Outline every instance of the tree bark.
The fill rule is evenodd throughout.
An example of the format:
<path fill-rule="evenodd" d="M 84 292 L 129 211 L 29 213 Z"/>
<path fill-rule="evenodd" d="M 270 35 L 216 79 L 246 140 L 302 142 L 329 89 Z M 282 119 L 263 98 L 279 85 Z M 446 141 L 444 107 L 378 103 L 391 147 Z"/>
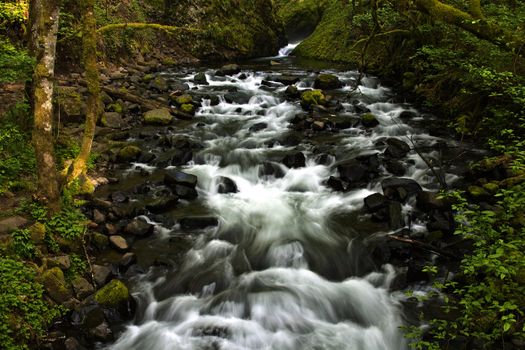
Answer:
<path fill-rule="evenodd" d="M 82 0 L 83 26 L 83 62 L 85 71 L 88 95 L 86 110 L 86 117 L 82 142 L 80 153 L 73 162 L 72 168 L 68 175 L 68 183 L 87 173 L 87 163 L 90 155 L 96 128 L 96 123 L 100 113 L 100 80 L 97 59 L 97 41 L 96 20 L 94 14 L 94 0 Z"/>
<path fill-rule="evenodd" d="M 470 13 L 474 19 L 482 19 L 483 17 L 483 15 L 481 7 L 480 0 L 469 0 L 469 7 Z"/>
<path fill-rule="evenodd" d="M 30 7 L 30 47 L 36 59 L 36 65 L 33 77 L 33 91 L 34 125 L 32 137 L 37 163 L 38 187 L 40 199 L 44 201 L 52 212 L 58 211 L 60 207 L 60 193 L 59 178 L 56 165 L 53 142 L 52 126 L 53 112 L 54 72 L 57 36 L 60 9 L 58 0 L 31 0 Z"/>

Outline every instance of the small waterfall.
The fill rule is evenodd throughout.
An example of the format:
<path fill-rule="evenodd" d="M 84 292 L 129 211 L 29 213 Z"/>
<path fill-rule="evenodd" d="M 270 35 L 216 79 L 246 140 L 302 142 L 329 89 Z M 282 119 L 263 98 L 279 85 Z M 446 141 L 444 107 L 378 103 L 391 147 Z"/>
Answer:
<path fill-rule="evenodd" d="M 300 43 L 301 42 L 296 42 L 298 43 L 291 43 L 284 47 L 279 50 L 279 56 L 277 57 L 286 57 L 290 55 L 293 51 Z"/>

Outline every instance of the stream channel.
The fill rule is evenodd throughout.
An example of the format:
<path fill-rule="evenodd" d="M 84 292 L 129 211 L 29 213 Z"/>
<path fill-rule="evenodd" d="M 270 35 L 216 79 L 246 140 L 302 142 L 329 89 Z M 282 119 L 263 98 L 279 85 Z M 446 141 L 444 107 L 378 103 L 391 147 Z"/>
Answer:
<path fill-rule="evenodd" d="M 443 130 L 431 133 L 436 117 L 418 111 L 373 77 L 364 77 L 356 88 L 359 73 L 332 66 L 313 66 L 280 56 L 278 65 L 269 66 L 269 59 L 249 62 L 240 71 L 218 76 L 215 68 L 196 67 L 162 71 L 161 75 L 170 82 L 187 83 L 194 100 L 200 104 L 192 120 L 177 120 L 170 126 L 144 126 L 131 129 L 129 140 L 142 147 L 141 161 L 117 166 L 112 170 L 119 182 L 99 188 L 97 195 L 102 198 L 124 193 L 128 206 L 133 206 L 141 221 L 155 225 L 152 235 L 141 239 L 128 238 L 138 261 L 120 276 L 128 281 L 136 304 L 135 319 L 122 325 L 115 341 L 106 348 L 115 350 L 242 349 L 304 350 L 308 349 L 397 350 L 409 348 L 400 327 L 415 322 L 407 305 L 406 290 L 414 289 L 422 293 L 431 287 L 420 266 L 437 256 L 389 239 L 389 234 L 431 242 L 433 233 L 453 230 L 450 213 L 420 193 L 437 192 L 439 185 L 433 173 L 414 148 L 436 163 L 454 158 L 467 147 L 443 135 Z M 286 86 L 294 83 L 300 92 L 312 88 L 318 72 L 336 74 L 343 86 L 325 92 L 329 97 L 326 107 L 307 112 L 301 107 L 299 94 Z M 447 167 L 444 177 L 450 186 L 460 182 L 465 170 L 461 160 Z M 195 72 L 205 72 L 208 85 L 193 82 Z M 114 262 L 116 258 L 110 253 L 98 257 L 100 263 Z M 370 111 L 379 122 L 361 120 Z"/>

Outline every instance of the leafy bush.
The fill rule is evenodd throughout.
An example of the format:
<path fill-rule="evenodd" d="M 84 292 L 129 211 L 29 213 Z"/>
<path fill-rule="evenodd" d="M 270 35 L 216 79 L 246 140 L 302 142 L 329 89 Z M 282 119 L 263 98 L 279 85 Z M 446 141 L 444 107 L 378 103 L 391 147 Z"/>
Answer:
<path fill-rule="evenodd" d="M 59 308 L 48 305 L 43 299 L 43 286 L 35 281 L 35 271 L 26 265 L 22 263 L 9 258 L 0 257 L 0 289 L 3 291 L 0 294 L 0 348 L 7 350 L 25 350 L 34 347 L 29 344 L 33 344 L 46 335 L 47 330 L 53 320 L 60 316 L 61 312 Z"/>
<path fill-rule="evenodd" d="M 0 36 L 0 67 L 3 67 L 0 71 L 0 83 L 11 83 L 15 82 L 26 81 L 31 78 L 34 62 L 34 61 L 25 50 L 15 47 L 7 38 Z"/>
<path fill-rule="evenodd" d="M 15 231 L 11 234 L 13 239 L 13 246 L 16 254 L 20 256 L 21 258 L 25 258 L 29 259 L 35 257 L 35 252 L 36 252 L 34 244 L 31 239 L 31 232 L 27 229 L 20 229 Z"/>

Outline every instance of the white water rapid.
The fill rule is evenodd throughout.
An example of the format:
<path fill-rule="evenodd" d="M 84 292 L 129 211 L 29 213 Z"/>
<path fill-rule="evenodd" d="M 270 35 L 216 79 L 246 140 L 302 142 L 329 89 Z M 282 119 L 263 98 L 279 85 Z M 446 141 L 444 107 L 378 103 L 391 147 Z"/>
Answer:
<path fill-rule="evenodd" d="M 337 159 L 382 152 L 381 140 L 388 137 L 407 141 L 406 135 L 413 135 L 415 141 L 431 146 L 439 140 L 402 122 L 399 115 L 411 107 L 391 102 L 391 92 L 373 79 L 365 79 L 353 96 L 379 118 L 379 126 L 369 130 L 355 125 L 329 136 L 303 137 L 294 143 L 288 141 L 290 133 L 289 123 L 297 115 L 303 113 L 297 99 L 288 101 L 283 97 L 286 86 L 276 83 L 269 89 L 261 83 L 275 75 L 296 74 L 301 80 L 296 84 L 300 90 L 312 87 L 313 75 L 303 70 L 268 73 L 246 70 L 234 76 L 218 77 L 207 71 L 208 86 L 191 83 L 193 74 L 183 77 L 195 91 L 205 97 L 192 125 L 171 130 L 174 135 L 187 135 L 204 143 L 204 147 L 190 164 L 179 168 L 198 177 L 199 204 L 220 221 L 220 225 L 192 232 L 194 240 L 181 265 L 161 276 L 147 273 L 136 279 L 133 294 L 139 304 L 136 318 L 109 348 L 113 350 L 192 350 L 203 349 L 242 350 L 252 349 L 301 350 L 404 350 L 407 346 L 400 327 L 405 323 L 400 302 L 403 293 L 393 293 L 390 288 L 397 275 L 394 266 L 375 264 L 367 249 L 368 243 L 391 232 L 368 223 L 370 217 L 363 213 L 363 199 L 374 192 L 381 192 L 380 180 L 391 175 L 382 167 L 381 175 L 364 186 L 338 193 L 325 185 L 329 177 L 338 175 Z M 417 180 L 424 188 L 435 188 L 435 180 L 415 151 L 407 155 L 405 176 Z M 307 157 L 305 167 L 287 168 L 278 160 L 299 150 Z M 346 86 L 334 92 L 340 96 L 347 96 L 358 75 L 354 72 L 334 72 Z M 164 234 L 156 238 L 162 243 L 184 234 L 178 225 L 173 226 L 156 221 Z M 238 189 L 237 193 L 219 193 L 216 182 L 220 175 L 234 181 Z M 338 114 L 340 118 L 351 120 L 356 117 L 354 104 L 344 100 Z M 228 102 L 224 96 L 229 90 L 244 98 Z M 221 101 L 214 106 L 206 95 L 217 92 Z M 279 53 L 284 57 L 294 48 L 290 44 Z M 409 212 L 414 203 L 409 202 L 403 206 L 403 213 Z M 425 230 L 422 223 L 414 222 L 411 228 Z"/>

